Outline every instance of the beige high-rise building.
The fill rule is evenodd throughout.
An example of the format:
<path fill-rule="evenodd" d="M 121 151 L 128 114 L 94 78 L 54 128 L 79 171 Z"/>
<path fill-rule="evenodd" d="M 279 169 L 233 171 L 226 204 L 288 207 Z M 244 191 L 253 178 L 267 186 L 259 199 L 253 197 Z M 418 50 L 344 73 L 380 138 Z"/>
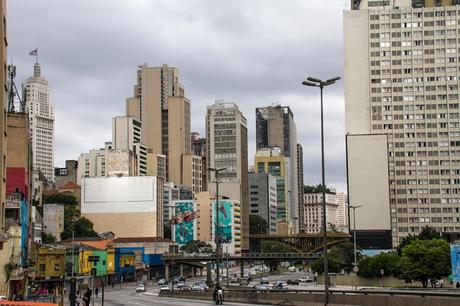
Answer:
<path fill-rule="evenodd" d="M 389 0 L 383 1 L 353 0 L 351 10 L 344 12 L 345 96 L 349 198 L 350 205 L 363 205 L 357 211 L 357 223 L 358 233 L 381 231 L 384 237 L 391 231 L 390 245 L 397 245 L 403 237 L 418 233 L 427 225 L 441 232 L 456 235 L 460 232 L 460 133 L 459 94 L 460 62 L 458 42 L 460 33 L 458 0 L 441 1 Z"/>
<path fill-rule="evenodd" d="M 226 102 L 222 100 L 217 100 L 214 105 L 207 107 L 206 124 L 207 155 L 208 168 L 216 168 L 214 169 L 227 168 L 219 174 L 219 198 L 224 196 L 230 199 L 239 201 L 241 206 L 241 228 L 242 236 L 241 248 L 243 252 L 249 251 L 249 207 L 248 184 L 248 173 L 247 120 L 239 109 L 238 105 L 232 102 Z M 216 177 L 214 172 L 210 172 L 208 178 L 208 188 L 215 196 L 216 186 Z"/>
<path fill-rule="evenodd" d="M 184 184 L 184 155 L 191 153 L 190 108 L 190 100 L 185 97 L 185 92 L 183 87 L 179 82 L 179 71 L 175 68 L 164 65 L 161 67 L 149 67 L 146 65 L 140 65 L 137 71 L 137 83 L 134 87 L 134 96 L 126 100 L 126 109 L 127 115 L 135 118 L 142 123 L 142 143 L 146 146 L 148 154 L 164 154 L 167 158 L 167 180 L 179 184 Z M 151 164 L 146 166 L 153 167 Z"/>
<path fill-rule="evenodd" d="M 77 184 L 81 186 L 82 177 L 95 177 L 106 176 L 106 160 L 109 152 L 112 148 L 112 142 L 106 142 L 104 148 L 90 150 L 88 153 L 82 153 L 78 159 L 77 180 Z"/>

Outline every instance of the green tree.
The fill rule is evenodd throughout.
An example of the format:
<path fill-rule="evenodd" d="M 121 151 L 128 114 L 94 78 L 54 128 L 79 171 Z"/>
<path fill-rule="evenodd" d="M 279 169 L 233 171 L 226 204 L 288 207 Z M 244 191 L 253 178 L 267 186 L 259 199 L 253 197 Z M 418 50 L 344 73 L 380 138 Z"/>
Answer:
<path fill-rule="evenodd" d="M 417 239 L 412 241 L 407 245 L 402 248 L 401 263 L 401 277 L 409 281 L 414 280 L 422 282 L 423 287 L 426 288 L 429 281 L 433 281 L 442 277 L 450 275 L 450 247 L 447 241 L 442 239 L 422 240 Z"/>
<path fill-rule="evenodd" d="M 345 242 L 332 247 L 329 249 L 328 256 L 328 260 L 331 272 L 341 272 L 341 270 L 345 270 L 347 272 L 351 272 L 353 267 L 354 261 L 354 244 L 350 242 Z M 319 273 L 323 273 L 323 269 L 324 257 L 322 257 L 314 262 L 312 266 L 312 270 Z M 360 251 L 358 247 L 357 252 L 357 259 L 359 260 L 362 256 Z"/>
<path fill-rule="evenodd" d="M 276 241 L 262 241 L 261 244 L 261 253 L 297 253 L 296 249 L 284 243 Z"/>
<path fill-rule="evenodd" d="M 268 233 L 268 224 L 266 220 L 260 216 L 254 214 L 250 214 L 249 219 L 250 230 L 250 234 L 257 234 Z"/>
<path fill-rule="evenodd" d="M 434 229 L 430 227 L 426 226 L 421 231 L 418 235 L 411 235 L 402 238 L 398 247 L 397 250 L 398 255 L 401 256 L 402 254 L 402 249 L 406 246 L 410 244 L 412 242 L 417 239 L 421 240 L 442 239 L 442 236 Z"/>
<path fill-rule="evenodd" d="M 93 223 L 89 220 L 85 218 L 80 216 L 80 212 L 75 205 L 67 204 L 64 208 L 64 230 L 61 236 L 62 240 L 72 238 L 72 231 L 75 237 L 97 237 L 97 233 L 93 229 Z"/>
<path fill-rule="evenodd" d="M 399 277 L 400 273 L 400 259 L 399 255 L 395 252 L 391 252 L 387 253 L 383 253 L 370 257 L 365 257 L 359 261 L 359 268 L 358 275 L 364 277 L 368 278 L 379 277 L 381 276 L 381 269 L 385 270 L 384 271 L 384 275 L 389 276 Z"/>
<path fill-rule="evenodd" d="M 43 203 L 49 203 L 66 204 L 75 205 L 77 204 L 77 200 L 75 196 L 67 194 L 59 193 L 60 194 L 55 194 L 43 197 Z"/>
<path fill-rule="evenodd" d="M 319 185 L 304 185 L 304 193 L 319 193 L 323 192 L 323 189 L 326 192 L 324 193 L 332 194 L 336 194 L 331 189 L 326 186 L 327 187 L 323 188 L 322 184 L 317 184 Z"/>
<path fill-rule="evenodd" d="M 42 232 L 42 237 L 41 235 L 42 241 L 42 243 L 45 244 L 55 243 L 56 241 L 55 237 L 53 235 L 45 233 L 46 232 Z"/>
<path fill-rule="evenodd" d="M 180 247 L 180 251 L 181 251 L 187 254 L 209 254 L 213 253 L 213 249 L 212 245 L 203 241 L 197 240 L 193 240 Z"/>

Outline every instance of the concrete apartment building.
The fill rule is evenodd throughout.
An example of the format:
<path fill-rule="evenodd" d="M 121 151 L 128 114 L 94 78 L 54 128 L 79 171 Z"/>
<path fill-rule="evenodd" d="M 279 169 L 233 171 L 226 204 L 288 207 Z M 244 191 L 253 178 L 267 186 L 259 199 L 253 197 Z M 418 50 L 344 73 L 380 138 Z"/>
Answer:
<path fill-rule="evenodd" d="M 340 231 L 347 232 L 349 231 L 348 212 L 348 199 L 347 195 L 343 192 L 337 192 L 336 194 L 337 206 L 338 204 L 337 211 L 337 226 Z M 351 220 L 353 217 L 351 214 L 350 216 Z M 358 209 L 357 214 L 359 214 L 359 210 Z M 354 224 L 349 224 L 352 225 Z"/>
<path fill-rule="evenodd" d="M 207 187 L 207 153 L 206 149 L 207 147 L 206 142 L 206 138 L 200 138 L 200 134 L 196 132 L 192 132 L 192 143 L 191 141 L 192 149 L 192 154 L 197 155 L 195 156 L 200 156 L 202 160 L 202 190 L 208 190 Z"/>
<path fill-rule="evenodd" d="M 310 194 L 304 194 L 304 200 L 305 232 L 314 234 L 322 232 L 323 222 L 323 218 L 322 193 L 312 193 Z M 326 193 L 326 221 L 328 230 L 335 228 L 336 229 L 338 228 L 337 213 L 338 206 L 336 196 L 335 194 Z"/>
<path fill-rule="evenodd" d="M 104 148 L 90 150 L 88 153 L 82 153 L 78 159 L 77 180 L 77 184 L 80 185 L 83 177 L 95 177 L 106 176 L 106 158 L 109 152 L 112 148 L 112 142 L 106 142 Z"/>
<path fill-rule="evenodd" d="M 208 168 L 216 168 L 214 169 L 226 168 L 227 169 L 219 173 L 219 197 L 226 197 L 240 202 L 241 208 L 241 235 L 242 239 L 241 246 L 242 251 L 245 252 L 249 250 L 249 212 L 248 179 L 248 150 L 247 127 L 247 120 L 239 109 L 238 105 L 232 102 L 226 102 L 222 100 L 217 100 L 214 105 L 207 107 L 206 123 L 207 155 Z M 209 172 L 208 181 L 208 188 L 211 193 L 215 195 L 215 187 L 216 177 L 214 172 Z"/>
<path fill-rule="evenodd" d="M 285 234 L 295 232 L 294 220 L 289 220 L 290 210 L 292 206 L 288 204 L 291 199 L 288 195 L 292 193 L 290 181 L 291 173 L 291 166 L 290 168 L 291 159 L 283 155 L 280 148 L 273 148 L 259 149 L 256 153 L 254 164 L 255 168 L 254 169 L 255 173 L 267 173 L 273 176 L 276 180 L 277 202 L 277 234 Z"/>
<path fill-rule="evenodd" d="M 277 105 L 272 106 L 256 108 L 256 150 L 276 147 L 280 148 L 282 153 L 285 157 L 290 158 L 289 182 L 290 188 L 288 206 L 287 222 L 293 224 L 296 234 L 299 230 L 299 195 L 298 186 L 304 183 L 299 181 L 298 173 L 297 150 L 297 132 L 293 114 L 290 108 L 286 106 Z"/>
<path fill-rule="evenodd" d="M 134 95 L 126 100 L 126 114 L 133 117 L 142 123 L 141 133 L 142 135 L 142 143 L 146 146 L 148 154 L 161 154 L 167 157 L 167 180 L 176 184 L 185 184 L 185 180 L 192 181 L 191 178 L 184 179 L 184 161 L 185 155 L 191 154 L 190 106 L 190 100 L 185 97 L 185 91 L 183 86 L 179 82 L 179 72 L 176 68 L 165 65 L 158 67 L 149 67 L 146 65 L 140 65 L 137 71 L 137 83 L 134 87 Z"/>
<path fill-rule="evenodd" d="M 55 182 L 57 187 L 60 187 L 68 183 L 68 182 L 72 182 L 76 183 L 77 181 L 78 161 L 74 160 L 66 160 L 65 163 L 65 167 L 63 168 L 55 168 Z"/>
<path fill-rule="evenodd" d="M 262 172 L 260 173 L 249 173 L 248 177 L 249 181 L 249 192 L 250 214 L 257 215 L 263 218 L 268 223 L 267 234 L 276 234 L 277 228 L 277 181 L 275 177 L 267 173 Z"/>
<path fill-rule="evenodd" d="M 130 116 L 118 116 L 112 118 L 112 150 L 131 150 L 136 158 L 137 166 L 137 173 L 133 175 L 147 175 L 147 149 L 141 142 L 141 122 Z"/>
<path fill-rule="evenodd" d="M 458 40 L 460 31 L 458 17 L 460 13 L 459 0 L 429 1 L 389 0 L 383 1 L 353 0 L 351 10 L 344 12 L 345 98 L 349 199 L 350 205 L 362 205 L 357 216 L 358 239 L 380 241 L 387 246 L 396 246 L 403 237 L 420 232 L 427 225 L 447 234 L 458 235 L 460 231 L 459 187 L 460 177 L 459 67 Z"/>
<path fill-rule="evenodd" d="M 29 116 L 31 141 L 32 139 L 33 165 L 35 170 L 40 170 L 44 175 L 48 181 L 54 182 L 54 106 L 50 104 L 49 98 L 50 94 L 48 82 L 45 78 L 41 76 L 41 65 L 37 62 L 34 66 L 34 75 L 24 83 L 24 99 L 26 103 L 26 109 Z"/>

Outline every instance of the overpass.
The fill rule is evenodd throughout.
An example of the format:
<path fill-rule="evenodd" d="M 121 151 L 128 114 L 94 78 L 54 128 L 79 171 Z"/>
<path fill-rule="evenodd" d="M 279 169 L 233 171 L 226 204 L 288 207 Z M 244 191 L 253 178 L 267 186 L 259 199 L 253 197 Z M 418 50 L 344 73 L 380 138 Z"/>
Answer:
<path fill-rule="evenodd" d="M 251 252 L 261 252 L 261 245 L 263 241 L 274 241 L 283 243 L 289 246 L 299 253 L 317 253 L 323 251 L 323 233 L 317 233 L 313 234 L 305 233 L 301 233 L 297 234 L 286 235 L 270 234 L 250 234 L 250 248 Z M 344 242 L 350 241 L 350 235 L 340 232 L 327 232 L 327 243 L 328 247 Z"/>

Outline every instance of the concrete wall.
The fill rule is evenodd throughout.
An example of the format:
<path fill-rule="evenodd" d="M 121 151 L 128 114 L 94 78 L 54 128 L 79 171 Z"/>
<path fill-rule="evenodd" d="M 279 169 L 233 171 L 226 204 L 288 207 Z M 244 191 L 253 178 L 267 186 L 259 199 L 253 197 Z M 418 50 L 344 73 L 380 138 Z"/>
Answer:
<path fill-rule="evenodd" d="M 352 295 L 334 294 L 330 296 L 330 305 L 351 305 L 374 306 L 385 306 L 389 305 L 408 306 L 451 306 L 458 305 L 458 298 L 431 297 L 411 296 L 372 295 Z M 266 293 L 246 292 L 242 291 L 238 292 L 230 292 L 228 291 L 223 293 L 225 302 L 234 302 L 251 303 L 261 305 L 288 305 L 317 306 L 324 305 L 324 295 L 315 293 L 277 292 Z M 174 297 L 183 298 L 187 298 L 203 300 L 212 300 L 212 292 L 202 292 L 174 291 Z M 161 291 L 159 296 L 172 296 L 171 291 Z"/>

